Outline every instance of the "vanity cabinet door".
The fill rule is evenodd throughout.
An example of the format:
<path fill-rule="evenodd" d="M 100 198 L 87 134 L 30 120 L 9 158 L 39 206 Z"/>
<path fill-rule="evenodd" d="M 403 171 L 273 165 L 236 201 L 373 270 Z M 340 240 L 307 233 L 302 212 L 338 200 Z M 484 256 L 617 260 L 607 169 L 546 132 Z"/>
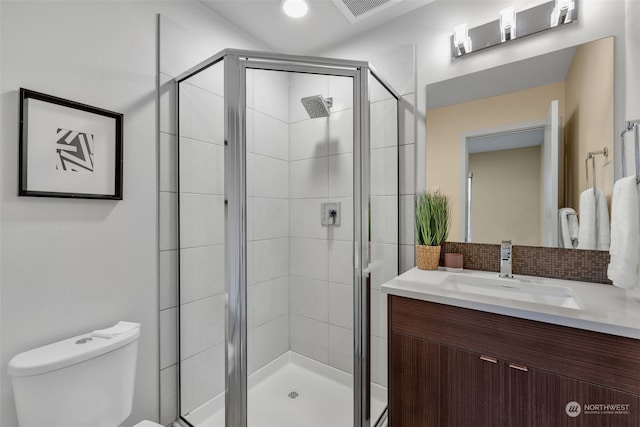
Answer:
<path fill-rule="evenodd" d="M 441 345 L 440 350 L 441 380 L 440 387 L 441 393 L 440 406 L 440 421 L 439 426 L 456 427 L 495 427 L 500 425 L 502 412 L 501 403 L 501 378 L 500 365 L 496 359 L 471 352 Z"/>
<path fill-rule="evenodd" d="M 533 426 L 576 427 L 640 427 L 640 396 L 634 395 L 605 387 L 548 372 L 531 369 L 530 373 L 533 386 L 533 394 L 531 416 Z M 627 405 L 629 406 L 607 407 L 601 405 Z"/>
<path fill-rule="evenodd" d="M 531 372 L 526 367 L 506 362 L 501 362 L 503 375 L 503 404 L 504 406 L 502 426 L 507 427 L 517 426 L 518 427 L 533 427 L 537 425 L 533 423 L 531 415 L 533 412 L 533 385 Z"/>
<path fill-rule="evenodd" d="M 503 362 L 503 386 L 504 412 L 503 427 L 618 427 L 640 427 L 640 397 L 553 373 L 509 363 Z M 622 405 L 610 409 L 600 405 Z"/>
<path fill-rule="evenodd" d="M 440 427 L 438 416 L 440 367 L 439 346 L 431 342 L 397 333 L 392 333 L 390 341 L 391 348 L 390 383 L 389 427 Z"/>
<path fill-rule="evenodd" d="M 495 427 L 500 425 L 501 413 L 500 395 L 501 376 L 499 363 L 494 359 L 482 357 L 481 355 L 393 332 L 391 342 L 391 368 L 390 383 L 391 396 L 389 420 L 389 427 Z"/>

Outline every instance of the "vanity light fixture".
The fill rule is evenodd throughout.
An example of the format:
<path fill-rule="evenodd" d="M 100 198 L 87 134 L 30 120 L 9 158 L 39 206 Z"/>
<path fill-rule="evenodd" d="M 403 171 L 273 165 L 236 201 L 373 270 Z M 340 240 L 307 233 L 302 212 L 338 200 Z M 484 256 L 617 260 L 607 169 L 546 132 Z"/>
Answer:
<path fill-rule="evenodd" d="M 500 10 L 499 19 L 470 28 L 465 24 L 454 27 L 454 33 L 450 37 L 451 58 L 459 58 L 489 48 L 502 45 L 516 39 L 516 29 L 518 40 L 536 34 L 560 27 L 578 20 L 579 0 L 548 0 L 527 9 L 516 11 L 515 7 L 510 7 Z M 472 40 L 474 47 L 472 51 Z"/>
<path fill-rule="evenodd" d="M 467 22 L 454 27 L 454 44 L 457 49 L 458 56 L 466 54 L 472 52 L 472 41 L 468 34 L 468 27 Z"/>
<path fill-rule="evenodd" d="M 551 27 L 556 27 L 556 26 L 568 23 L 572 21 L 572 12 L 575 8 L 575 4 L 574 0 L 555 0 L 555 6 L 551 15 Z"/>
<path fill-rule="evenodd" d="M 500 11 L 500 23 L 501 41 L 503 42 L 515 39 L 516 37 L 516 16 L 515 7 L 511 7 L 507 8 Z"/>
<path fill-rule="evenodd" d="M 304 0 L 282 0 L 282 9 L 287 16 L 294 18 L 299 18 L 305 16 L 307 13 L 309 8 L 307 2 Z"/>

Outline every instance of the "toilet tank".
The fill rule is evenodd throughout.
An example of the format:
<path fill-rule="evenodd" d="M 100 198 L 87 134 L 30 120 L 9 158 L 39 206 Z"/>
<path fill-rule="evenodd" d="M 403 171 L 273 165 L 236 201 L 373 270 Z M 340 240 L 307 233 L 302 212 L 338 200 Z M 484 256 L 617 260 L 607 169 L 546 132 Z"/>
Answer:
<path fill-rule="evenodd" d="M 22 353 L 10 360 L 7 371 L 12 378 L 17 413 L 20 427 L 117 427 L 130 415 L 132 408 L 138 341 L 140 329 L 136 328 L 109 339 L 105 338 L 91 337 L 90 333 L 71 338 Z"/>

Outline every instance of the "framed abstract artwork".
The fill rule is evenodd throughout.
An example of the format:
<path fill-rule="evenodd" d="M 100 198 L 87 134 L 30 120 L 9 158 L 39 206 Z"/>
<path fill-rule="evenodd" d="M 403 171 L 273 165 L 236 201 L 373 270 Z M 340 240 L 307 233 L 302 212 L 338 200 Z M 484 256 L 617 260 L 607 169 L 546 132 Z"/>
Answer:
<path fill-rule="evenodd" d="M 19 196 L 76 198 L 122 200 L 123 174 L 123 114 L 114 112 L 21 88 L 20 93 L 19 168 Z"/>

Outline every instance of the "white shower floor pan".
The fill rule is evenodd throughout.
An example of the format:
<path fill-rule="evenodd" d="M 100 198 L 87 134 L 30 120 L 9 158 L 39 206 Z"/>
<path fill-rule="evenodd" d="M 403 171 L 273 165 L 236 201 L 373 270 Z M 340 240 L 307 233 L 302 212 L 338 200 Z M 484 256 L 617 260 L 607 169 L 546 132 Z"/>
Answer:
<path fill-rule="evenodd" d="M 248 412 L 248 427 L 353 427 L 353 382 L 352 375 L 328 366 L 293 352 L 288 352 L 249 377 Z M 222 394 L 195 410 L 185 418 L 196 427 L 224 427 L 224 395 Z M 386 406 L 386 388 L 373 384 L 371 414 L 374 423 Z"/>

